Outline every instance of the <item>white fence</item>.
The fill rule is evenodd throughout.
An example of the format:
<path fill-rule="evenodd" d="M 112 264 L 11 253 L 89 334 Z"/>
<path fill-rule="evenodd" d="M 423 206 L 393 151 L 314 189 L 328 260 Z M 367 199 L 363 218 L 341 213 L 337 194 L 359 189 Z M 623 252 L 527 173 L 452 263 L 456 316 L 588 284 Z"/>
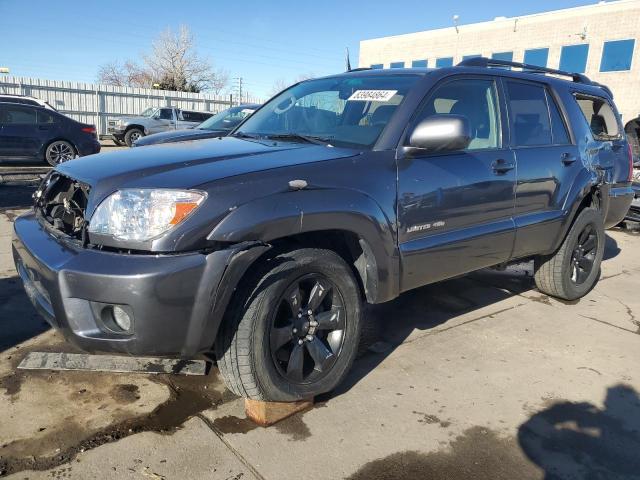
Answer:
<path fill-rule="evenodd" d="M 95 124 L 99 134 L 106 134 L 107 126 L 107 118 L 115 118 L 125 115 L 139 114 L 149 106 L 170 106 L 190 110 L 218 112 L 240 102 L 231 95 L 221 96 L 160 90 L 92 84 L 77 82 L 39 79 L 24 77 L 0 76 L 0 93 L 33 96 L 49 103 L 62 113 L 82 122 Z M 255 98 L 242 98 L 244 103 L 261 103 Z"/>

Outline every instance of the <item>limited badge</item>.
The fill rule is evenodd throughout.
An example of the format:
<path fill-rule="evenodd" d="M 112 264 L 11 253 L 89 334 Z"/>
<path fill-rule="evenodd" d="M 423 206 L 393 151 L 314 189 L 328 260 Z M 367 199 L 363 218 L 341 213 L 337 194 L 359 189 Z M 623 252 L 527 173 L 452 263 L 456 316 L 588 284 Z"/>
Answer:
<path fill-rule="evenodd" d="M 348 99 L 348 101 L 367 101 L 388 102 L 397 92 L 397 90 L 356 90 Z"/>

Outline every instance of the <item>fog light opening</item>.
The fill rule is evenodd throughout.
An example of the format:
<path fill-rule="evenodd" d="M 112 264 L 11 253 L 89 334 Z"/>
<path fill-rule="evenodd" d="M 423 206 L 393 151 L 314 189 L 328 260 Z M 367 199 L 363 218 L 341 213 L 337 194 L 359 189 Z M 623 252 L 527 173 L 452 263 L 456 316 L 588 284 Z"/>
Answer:
<path fill-rule="evenodd" d="M 129 312 L 123 307 L 118 305 L 114 305 L 107 308 L 108 312 L 114 325 L 120 330 L 124 332 L 128 332 L 131 330 L 132 322 L 131 316 Z"/>

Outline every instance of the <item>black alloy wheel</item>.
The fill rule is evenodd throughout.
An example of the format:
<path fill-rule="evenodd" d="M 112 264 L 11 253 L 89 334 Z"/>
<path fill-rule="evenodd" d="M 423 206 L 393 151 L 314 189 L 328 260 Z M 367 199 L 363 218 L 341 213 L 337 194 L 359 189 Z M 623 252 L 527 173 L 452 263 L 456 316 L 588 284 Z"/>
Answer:
<path fill-rule="evenodd" d="M 575 246 L 572 253 L 570 273 L 571 277 L 571 281 L 577 285 L 583 284 L 589 277 L 593 269 L 598 248 L 598 237 L 592 224 L 587 224 L 579 235 Z"/>
<path fill-rule="evenodd" d="M 270 341 L 271 355 L 278 372 L 290 382 L 300 384 L 314 383 L 325 377 L 331 369 L 340 354 L 345 340 L 346 320 L 344 301 L 335 285 L 321 274 L 313 273 L 294 281 L 279 300 L 270 331 Z"/>

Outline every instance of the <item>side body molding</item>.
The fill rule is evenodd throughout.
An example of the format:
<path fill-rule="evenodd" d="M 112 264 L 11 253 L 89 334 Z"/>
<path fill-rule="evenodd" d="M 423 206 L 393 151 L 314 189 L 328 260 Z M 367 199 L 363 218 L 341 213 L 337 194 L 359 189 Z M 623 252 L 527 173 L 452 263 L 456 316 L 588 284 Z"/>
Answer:
<path fill-rule="evenodd" d="M 357 235 L 364 257 L 357 259 L 356 265 L 365 286 L 367 300 L 371 303 L 380 303 L 397 297 L 399 293 L 399 256 L 393 224 L 374 200 L 361 192 L 344 189 L 309 189 L 282 192 L 249 202 L 234 209 L 214 227 L 206 240 L 230 243 L 249 241 L 269 242 L 297 234 L 326 231 L 340 231 Z"/>

